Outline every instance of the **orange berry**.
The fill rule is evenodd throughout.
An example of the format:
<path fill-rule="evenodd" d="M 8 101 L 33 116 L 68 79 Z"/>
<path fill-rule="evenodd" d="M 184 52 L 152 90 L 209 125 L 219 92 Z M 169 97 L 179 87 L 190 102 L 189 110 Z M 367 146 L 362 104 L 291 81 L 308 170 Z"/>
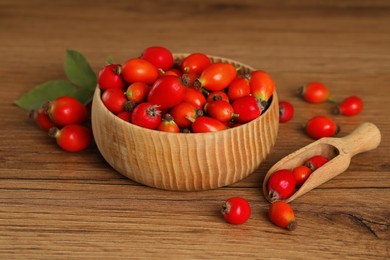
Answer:
<path fill-rule="evenodd" d="M 296 223 L 294 214 L 293 210 L 289 204 L 285 202 L 281 201 L 278 201 L 271 203 L 268 214 L 271 221 L 271 222 L 280 227 L 285 228 L 289 230 L 294 230 L 296 227 Z"/>

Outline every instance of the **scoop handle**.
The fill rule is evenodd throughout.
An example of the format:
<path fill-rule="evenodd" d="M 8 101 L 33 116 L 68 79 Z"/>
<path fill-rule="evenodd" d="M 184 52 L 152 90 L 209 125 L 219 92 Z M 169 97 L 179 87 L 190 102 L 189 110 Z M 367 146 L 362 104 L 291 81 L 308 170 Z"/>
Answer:
<path fill-rule="evenodd" d="M 377 126 L 370 122 L 366 122 L 358 126 L 353 132 L 346 136 L 342 138 L 349 153 L 352 157 L 357 154 L 375 149 L 377 147 L 378 147 L 381 141 L 381 135 L 380 131 Z"/>

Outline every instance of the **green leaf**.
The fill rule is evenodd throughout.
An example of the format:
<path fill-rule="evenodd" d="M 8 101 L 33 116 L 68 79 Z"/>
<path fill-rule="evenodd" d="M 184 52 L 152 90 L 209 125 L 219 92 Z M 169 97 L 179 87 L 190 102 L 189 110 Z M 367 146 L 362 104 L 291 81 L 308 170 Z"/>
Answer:
<path fill-rule="evenodd" d="M 92 69 L 88 62 L 85 58 L 80 52 L 73 50 L 67 50 L 66 55 L 64 67 L 66 75 L 71 82 L 81 88 L 90 89 L 94 89 L 97 84 L 97 77 L 95 73 Z"/>
<path fill-rule="evenodd" d="M 81 88 L 76 91 L 76 92 L 72 94 L 72 96 L 80 101 L 84 104 L 87 104 L 92 100 L 94 92 L 95 89 L 81 89 Z"/>
<path fill-rule="evenodd" d="M 86 103 L 90 101 L 93 95 L 93 91 L 84 89 L 86 90 L 77 89 L 76 86 L 69 82 L 64 80 L 56 80 L 54 81 L 49 81 L 39 85 L 33 89 L 28 92 L 19 99 L 13 102 L 18 106 L 27 110 L 36 110 L 41 107 L 43 103 L 49 100 L 53 100 L 58 97 L 63 96 L 71 96 L 79 100 L 84 103 Z"/>
<path fill-rule="evenodd" d="M 53 100 L 61 96 L 70 96 L 75 98 L 85 104 L 91 101 L 93 96 L 94 91 L 97 84 L 97 79 L 96 75 L 83 55 L 75 50 L 67 50 L 66 52 L 65 65 L 64 63 L 65 72 L 70 81 L 61 80 L 49 81 L 39 85 L 14 102 L 17 105 L 27 110 L 35 110 L 42 106 L 43 103 L 49 100 Z"/>

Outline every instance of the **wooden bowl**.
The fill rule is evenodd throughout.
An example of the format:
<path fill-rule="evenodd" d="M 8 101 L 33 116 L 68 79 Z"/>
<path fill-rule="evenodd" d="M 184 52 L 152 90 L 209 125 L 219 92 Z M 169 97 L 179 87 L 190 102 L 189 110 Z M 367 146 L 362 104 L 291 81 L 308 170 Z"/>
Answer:
<path fill-rule="evenodd" d="M 107 162 L 116 170 L 123 175 L 139 183 L 149 186 L 167 190 L 194 191 L 212 189 L 232 184 L 248 176 L 255 171 L 270 152 L 275 143 L 278 131 L 279 119 L 278 97 L 275 90 L 270 106 L 259 118 L 243 125 L 222 131 L 206 133 L 169 133 L 146 129 L 129 123 L 119 118 L 109 111 L 101 101 L 101 90 L 97 87 L 94 94 L 92 108 L 92 127 L 95 141 L 99 150 Z M 240 67 L 239 74 L 248 74 L 255 69 L 241 63 L 221 57 L 209 56 L 215 62 L 227 62 Z M 175 58 L 179 59 L 184 58 L 188 54 L 175 54 Z"/>

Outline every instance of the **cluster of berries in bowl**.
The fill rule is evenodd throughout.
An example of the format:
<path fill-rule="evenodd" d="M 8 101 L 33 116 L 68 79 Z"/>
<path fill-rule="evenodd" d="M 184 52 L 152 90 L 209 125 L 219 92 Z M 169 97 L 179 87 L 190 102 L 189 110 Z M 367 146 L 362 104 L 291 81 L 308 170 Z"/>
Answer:
<path fill-rule="evenodd" d="M 101 99 L 106 108 L 120 118 L 132 124 L 151 129 L 168 132 L 198 133 L 219 131 L 234 127 L 251 121 L 259 117 L 268 107 L 275 88 L 275 84 L 271 77 L 264 71 L 256 70 L 246 73 L 239 67 L 227 62 L 214 62 L 208 55 L 201 53 L 195 53 L 179 55 L 173 55 L 168 49 L 158 46 L 146 48 L 139 57 L 132 58 L 121 64 L 110 64 L 106 66 L 99 72 L 98 81 L 99 87 L 102 92 Z"/>
<path fill-rule="evenodd" d="M 121 64 L 111 64 L 103 67 L 98 76 L 98 85 L 93 96 L 91 119 L 95 142 L 99 150 L 107 162 L 120 173 L 137 182 L 153 187 L 169 190 L 191 191 L 212 189 L 232 184 L 246 177 L 255 171 L 271 151 L 275 143 L 279 124 L 278 97 L 274 82 L 268 74 L 261 70 L 256 70 L 245 64 L 231 59 L 198 53 L 172 53 L 164 47 L 150 47 L 145 49 L 139 57 L 130 58 Z"/>

